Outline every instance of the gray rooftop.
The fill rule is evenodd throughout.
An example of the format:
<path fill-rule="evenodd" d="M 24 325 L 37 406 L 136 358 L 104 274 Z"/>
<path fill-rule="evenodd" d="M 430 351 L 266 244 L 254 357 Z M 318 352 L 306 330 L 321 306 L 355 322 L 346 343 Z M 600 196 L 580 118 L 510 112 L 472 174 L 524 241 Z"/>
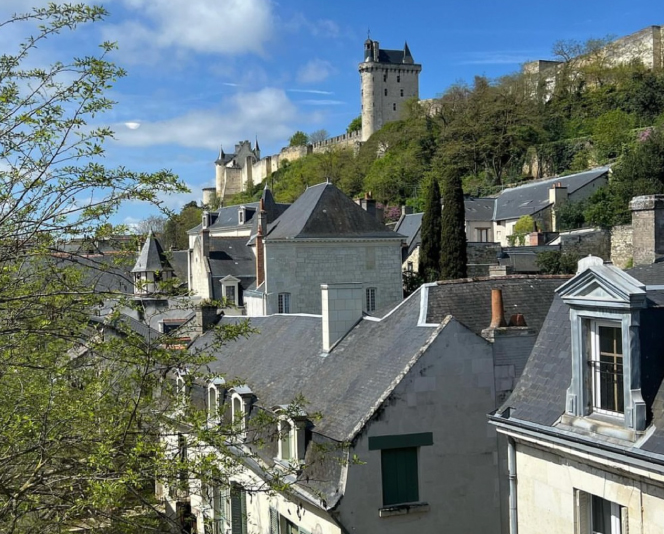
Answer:
<path fill-rule="evenodd" d="M 396 386 L 395 380 L 405 369 L 434 331 L 435 327 L 417 327 L 421 290 L 419 290 L 387 317 L 380 321 L 364 319 L 325 357 L 321 354 L 322 329 L 320 317 L 288 315 L 251 318 L 251 325 L 260 331 L 244 339 L 228 342 L 216 355 L 216 361 L 210 364 L 212 371 L 238 378 L 250 385 L 264 407 L 287 404 L 300 393 L 308 400 L 307 412 L 322 412 L 323 418 L 316 423 L 315 431 L 338 441 L 351 439 L 367 416 L 372 414 L 382 396 Z M 194 348 L 206 346 L 214 334 L 206 334 L 193 343 Z M 238 320 L 228 317 L 222 322 L 232 322 Z"/>
<path fill-rule="evenodd" d="M 513 276 L 456 280 L 441 282 L 429 289 L 427 322 L 438 323 L 448 314 L 452 315 L 476 334 L 480 334 L 482 330 L 488 327 L 491 321 L 491 289 L 502 289 L 504 309 L 506 319 L 517 313 L 523 314 L 527 325 L 539 331 L 543 324 L 557 288 L 571 278 L 566 275 L 517 275 Z"/>
<path fill-rule="evenodd" d="M 494 213 L 497 198 L 468 198 L 464 200 L 465 208 L 465 221 L 492 221 Z"/>
<path fill-rule="evenodd" d="M 394 231 L 406 237 L 406 242 L 409 254 L 418 246 L 420 245 L 421 239 L 421 235 L 420 230 L 422 221 L 423 213 L 416 213 L 414 214 L 406 214 L 400 219 L 395 227 Z"/>
<path fill-rule="evenodd" d="M 152 232 L 151 232 L 141 250 L 131 273 L 141 272 L 151 272 L 173 270 L 158 240 Z"/>
<path fill-rule="evenodd" d="M 525 215 L 532 215 L 550 206 L 549 197 L 549 190 L 553 184 L 558 183 L 567 188 L 568 194 L 572 194 L 576 191 L 608 173 L 609 167 L 601 167 L 593 170 L 562 177 L 555 177 L 550 179 L 529 183 L 504 190 L 497 199 L 493 220 L 498 221 L 502 220 L 517 219 Z"/>
<path fill-rule="evenodd" d="M 397 239 L 403 237 L 390 229 L 355 203 L 335 186 L 329 183 L 323 183 L 308 188 L 287 210 L 268 227 L 267 240 L 287 239 L 328 238 L 386 238 Z"/>

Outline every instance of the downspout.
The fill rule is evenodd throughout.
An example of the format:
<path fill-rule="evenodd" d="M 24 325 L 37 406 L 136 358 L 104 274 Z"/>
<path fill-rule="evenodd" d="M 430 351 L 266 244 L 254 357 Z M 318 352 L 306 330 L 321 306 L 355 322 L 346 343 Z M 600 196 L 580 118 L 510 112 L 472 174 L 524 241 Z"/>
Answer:
<path fill-rule="evenodd" d="M 517 494 L 516 449 L 514 438 L 508 437 L 508 466 L 509 488 L 509 534 L 518 534 L 517 509 Z"/>

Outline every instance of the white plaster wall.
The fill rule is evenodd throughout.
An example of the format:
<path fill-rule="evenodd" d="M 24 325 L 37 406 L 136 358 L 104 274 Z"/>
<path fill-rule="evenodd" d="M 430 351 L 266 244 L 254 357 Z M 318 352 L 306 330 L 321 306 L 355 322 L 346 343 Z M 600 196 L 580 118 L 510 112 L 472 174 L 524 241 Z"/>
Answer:
<path fill-rule="evenodd" d="M 493 229 L 494 241 L 499 243 L 503 246 L 508 246 L 507 237 L 513 234 L 514 229 L 517 219 L 509 220 L 503 221 L 503 225 L 500 225 L 496 222 L 493 223 Z"/>
<path fill-rule="evenodd" d="M 640 477 L 630 476 L 629 471 L 620 469 L 618 463 L 606 467 L 588 460 L 559 454 L 517 442 L 518 524 L 520 534 L 540 534 L 544 524 L 547 532 L 574 532 L 575 501 L 574 492 L 575 488 L 628 508 L 629 530 L 630 534 L 648 534 L 661 533 L 664 522 L 664 486 L 661 481 L 657 484 L 651 483 Z"/>
<path fill-rule="evenodd" d="M 263 299 L 249 296 L 245 292 L 244 298 L 244 302 L 246 309 L 247 316 L 252 317 L 257 317 L 265 315 L 263 308 Z"/>
<path fill-rule="evenodd" d="M 191 264 L 190 268 L 191 276 L 191 285 L 190 289 L 194 294 L 206 299 L 212 298 L 210 285 L 211 278 L 207 263 L 207 259 L 203 256 L 200 239 L 197 235 L 193 247 L 193 251 L 191 255 Z"/>
<path fill-rule="evenodd" d="M 479 242 L 477 231 L 479 229 L 488 229 L 488 242 L 493 242 L 493 222 L 489 221 L 466 221 L 466 237 L 468 242 Z"/>
<path fill-rule="evenodd" d="M 345 494 L 338 508 L 341 521 L 348 531 L 366 534 L 439 533 L 469 533 L 498 534 L 500 530 L 496 433 L 486 424 L 486 414 L 494 408 L 494 382 L 492 350 L 490 344 L 453 319 L 399 384 L 359 437 L 351 451 L 365 464 L 350 466 Z M 390 517 L 379 517 L 379 510 L 382 506 L 381 451 L 368 451 L 368 436 L 374 436 L 415 433 L 432 432 L 434 445 L 419 447 L 419 498 L 430 505 L 430 511 Z"/>
<path fill-rule="evenodd" d="M 265 260 L 266 270 L 267 314 L 277 313 L 278 307 L 278 294 L 282 292 L 291 292 L 290 313 L 321 313 L 321 284 L 345 283 L 352 282 L 364 284 L 364 288 L 376 287 L 376 309 L 402 301 L 401 246 L 400 240 L 381 240 L 335 241 L 331 240 L 290 243 L 265 240 Z"/>

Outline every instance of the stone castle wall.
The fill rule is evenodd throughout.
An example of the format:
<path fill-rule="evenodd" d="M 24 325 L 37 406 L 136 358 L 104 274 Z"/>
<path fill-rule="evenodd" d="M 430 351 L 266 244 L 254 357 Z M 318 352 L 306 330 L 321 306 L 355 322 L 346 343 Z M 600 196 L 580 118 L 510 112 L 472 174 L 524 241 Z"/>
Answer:
<path fill-rule="evenodd" d="M 632 238 L 633 234 L 632 225 L 628 225 L 616 226 L 611 229 L 611 260 L 613 264 L 620 268 L 625 268 L 633 262 L 633 251 Z"/>

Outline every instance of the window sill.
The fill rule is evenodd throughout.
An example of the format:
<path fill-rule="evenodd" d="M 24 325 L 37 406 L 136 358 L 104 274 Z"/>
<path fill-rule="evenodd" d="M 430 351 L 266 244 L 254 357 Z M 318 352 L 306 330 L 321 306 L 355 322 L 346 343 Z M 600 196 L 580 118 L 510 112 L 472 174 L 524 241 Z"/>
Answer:
<path fill-rule="evenodd" d="M 632 429 L 624 426 L 624 418 L 621 416 L 615 416 L 597 413 L 592 413 L 582 417 L 572 416 L 566 413 L 561 419 L 561 423 L 568 426 L 616 439 L 633 442 L 637 439 L 639 434 Z"/>
<path fill-rule="evenodd" d="M 379 509 L 379 517 L 388 517 L 406 515 L 418 513 L 424 513 L 430 511 L 430 505 L 425 502 L 414 502 L 416 503 L 400 504 L 388 506 Z"/>

